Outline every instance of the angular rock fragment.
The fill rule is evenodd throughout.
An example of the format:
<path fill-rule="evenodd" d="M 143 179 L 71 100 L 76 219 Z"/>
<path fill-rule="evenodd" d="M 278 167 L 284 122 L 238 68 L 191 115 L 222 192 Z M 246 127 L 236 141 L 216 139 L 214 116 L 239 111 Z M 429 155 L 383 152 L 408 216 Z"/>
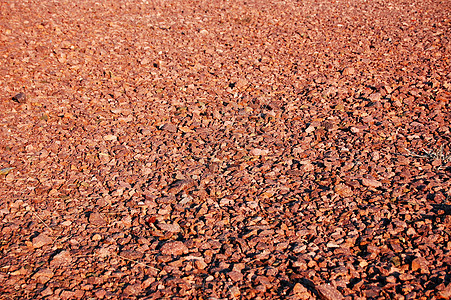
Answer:
<path fill-rule="evenodd" d="M 53 243 L 53 239 L 46 235 L 47 234 L 41 233 L 41 234 L 34 238 L 33 237 L 32 244 L 34 248 L 39 248 L 45 245 L 51 244 Z"/>
<path fill-rule="evenodd" d="M 139 251 L 131 250 L 125 250 L 120 252 L 120 256 L 131 260 L 135 260 L 139 259 L 143 257 L 143 253 Z"/>
<path fill-rule="evenodd" d="M 345 67 L 347 68 L 343 69 L 342 74 L 345 75 L 354 75 L 355 73 L 355 69 L 352 67 Z"/>
<path fill-rule="evenodd" d="M 103 299 L 105 296 L 107 292 L 103 289 L 98 289 L 100 290 L 95 291 L 94 295 L 98 298 L 101 299 Z"/>
<path fill-rule="evenodd" d="M 105 219 L 103 217 L 99 212 L 94 212 L 89 215 L 89 222 L 94 225 L 99 226 L 103 226 L 107 223 Z"/>
<path fill-rule="evenodd" d="M 227 273 L 228 277 L 234 281 L 237 282 L 241 282 L 243 279 L 243 274 L 241 272 L 235 271 L 231 271 Z"/>
<path fill-rule="evenodd" d="M 252 155 L 257 156 L 263 156 L 268 154 L 270 150 L 262 149 L 255 148 L 250 151 L 251 156 Z"/>
<path fill-rule="evenodd" d="M 343 295 L 335 288 L 332 286 L 328 284 L 323 284 L 315 287 L 321 300 L 339 300 L 344 299 Z"/>
<path fill-rule="evenodd" d="M 75 294 L 75 292 L 67 290 L 62 291 L 59 295 L 59 298 L 63 300 L 73 299 Z"/>
<path fill-rule="evenodd" d="M 439 294 L 439 299 L 451 299 L 451 283 L 449 283 L 446 287 L 439 289 L 438 296 Z"/>
<path fill-rule="evenodd" d="M 316 128 L 314 128 L 316 127 L 311 125 L 307 127 L 305 131 L 305 132 L 309 134 L 310 133 L 314 132 Z"/>
<path fill-rule="evenodd" d="M 309 163 L 305 163 L 302 167 L 302 171 L 306 172 L 310 172 L 314 170 L 315 168 L 315 166 L 311 163 L 307 162 Z"/>
<path fill-rule="evenodd" d="M 54 256 L 50 263 L 50 266 L 53 267 L 57 267 L 66 266 L 72 263 L 72 257 L 69 251 L 65 250 Z"/>
<path fill-rule="evenodd" d="M 369 94 L 368 99 L 373 102 L 380 101 L 381 99 L 381 94 L 379 93 L 374 93 L 370 95 Z"/>
<path fill-rule="evenodd" d="M 188 249 L 184 243 L 180 241 L 176 241 L 172 242 L 168 242 L 164 244 L 160 250 L 161 254 L 166 255 L 172 255 L 177 256 L 188 253 Z"/>
<path fill-rule="evenodd" d="M 339 195 L 343 197 L 351 197 L 353 194 L 351 187 L 345 184 L 341 183 L 334 187 L 334 191 Z"/>
<path fill-rule="evenodd" d="M 171 184 L 168 190 L 168 193 L 173 194 L 177 194 L 183 190 L 187 190 L 191 188 L 196 185 L 196 181 L 195 181 L 191 179 L 179 179 L 181 180 L 177 180 Z"/>
<path fill-rule="evenodd" d="M 16 95 L 12 97 L 12 100 L 18 103 L 25 103 L 27 99 L 26 94 L 24 93 L 20 93 L 16 94 Z"/>
<path fill-rule="evenodd" d="M 166 131 L 173 133 L 177 132 L 177 126 L 173 124 L 169 123 L 166 123 L 160 127 L 161 130 Z"/>
<path fill-rule="evenodd" d="M 382 186 L 382 183 L 376 180 L 364 178 L 362 178 L 362 185 L 369 187 L 376 188 Z"/>
<path fill-rule="evenodd" d="M 296 283 L 294 287 L 293 286 L 292 294 L 294 294 L 294 299 L 304 300 L 313 299 L 313 296 L 311 292 L 305 287 L 301 284 L 300 283 Z"/>
<path fill-rule="evenodd" d="M 44 284 L 50 280 L 54 275 L 54 271 L 53 273 L 50 269 L 44 268 L 46 269 L 41 269 L 33 275 L 33 278 L 37 280 L 39 283 Z"/>
<path fill-rule="evenodd" d="M 196 267 L 196 268 L 201 270 L 205 269 L 208 265 L 203 259 L 197 259 L 199 260 L 195 260 L 194 263 Z"/>
<path fill-rule="evenodd" d="M 231 297 L 233 298 L 237 298 L 239 297 L 241 293 L 239 288 L 234 286 L 235 287 L 230 288 L 229 292 Z"/>
<path fill-rule="evenodd" d="M 129 295 L 127 296 L 137 295 L 142 292 L 142 288 L 140 283 L 135 283 L 137 284 L 127 285 L 124 290 L 124 294 Z"/>
<path fill-rule="evenodd" d="M 179 225 L 177 224 L 170 224 L 160 223 L 156 226 L 161 230 L 166 231 L 174 233 L 180 232 L 181 229 Z"/>
<path fill-rule="evenodd" d="M 257 276 L 255 280 L 257 282 L 263 285 L 267 288 L 271 287 L 272 285 L 272 284 L 268 277 L 264 276 Z"/>
<path fill-rule="evenodd" d="M 113 135 L 106 135 L 102 137 L 104 138 L 103 139 L 106 141 L 117 141 L 118 137 L 117 139 L 117 136 Z"/>
<path fill-rule="evenodd" d="M 429 262 L 423 257 L 418 257 L 414 259 L 411 264 L 412 271 L 415 271 L 420 270 L 422 274 L 423 273 L 427 273 L 429 272 L 428 268 Z"/>

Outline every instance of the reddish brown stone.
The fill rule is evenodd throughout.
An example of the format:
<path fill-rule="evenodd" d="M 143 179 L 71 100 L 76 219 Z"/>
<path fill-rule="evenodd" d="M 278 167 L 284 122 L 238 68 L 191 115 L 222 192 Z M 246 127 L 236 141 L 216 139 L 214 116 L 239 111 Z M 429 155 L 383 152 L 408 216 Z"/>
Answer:
<path fill-rule="evenodd" d="M 173 133 L 175 133 L 177 130 L 177 126 L 176 126 L 173 124 L 168 123 L 164 124 L 161 128 L 162 130 L 167 131 Z"/>
<path fill-rule="evenodd" d="M 315 1 L 206 1 L 173 0 L 169 5 L 158 5 L 157 1 L 110 1 L 100 0 L 68 1 L 31 0 L 0 2 L 0 103 L 0 251 L 0 280 L 2 297 L 14 299 L 106 298 L 311 299 L 322 297 L 416 299 L 447 298 L 451 243 L 447 234 L 451 221 L 447 202 L 451 192 L 450 155 L 450 88 L 449 7 L 445 1 L 380 1 L 376 4 L 355 0 Z M 326 279 L 332 286 L 319 285 Z"/>
<path fill-rule="evenodd" d="M 365 186 L 375 188 L 382 186 L 382 183 L 378 181 L 372 179 L 362 178 L 362 184 Z"/>
<path fill-rule="evenodd" d="M 227 273 L 228 276 L 234 281 L 235 281 L 239 282 L 243 280 L 243 274 L 241 272 L 235 271 L 231 271 Z"/>
<path fill-rule="evenodd" d="M 27 98 L 25 93 L 20 93 L 16 94 L 16 95 L 12 97 L 12 100 L 19 103 L 25 103 L 27 99 Z"/>
<path fill-rule="evenodd" d="M 188 253 L 188 249 L 183 242 L 177 241 L 173 242 L 168 242 L 164 244 L 160 250 L 161 254 L 166 255 L 172 255 L 177 256 Z"/>
<path fill-rule="evenodd" d="M 50 263 L 50 266 L 53 267 L 67 266 L 71 264 L 72 260 L 72 257 L 69 251 L 65 250 L 54 256 Z"/>
<path fill-rule="evenodd" d="M 89 222 L 94 225 L 98 226 L 102 226 L 106 225 L 107 222 L 106 221 L 102 215 L 103 214 L 101 214 L 97 212 L 94 212 L 90 214 L 89 218 Z"/>
<path fill-rule="evenodd" d="M 33 279 L 34 277 L 39 283 L 44 284 L 50 280 L 54 275 L 54 272 L 49 269 L 41 269 L 33 275 Z"/>
<path fill-rule="evenodd" d="M 355 70 L 353 67 L 348 67 L 344 69 L 343 68 L 342 74 L 345 75 L 354 75 L 356 71 Z"/>
<path fill-rule="evenodd" d="M 451 297 L 451 284 L 449 284 L 445 287 L 440 289 L 438 293 L 439 297 L 439 299 L 450 299 Z"/>
<path fill-rule="evenodd" d="M 130 296 L 135 295 L 139 295 L 141 293 L 142 289 L 140 282 L 138 285 L 138 283 L 136 284 L 129 285 L 125 287 L 124 292 L 125 294 Z"/>
<path fill-rule="evenodd" d="M 344 299 L 343 295 L 335 288 L 332 286 L 328 284 L 323 284 L 315 287 L 321 299 L 326 300 L 335 300 Z"/>
<path fill-rule="evenodd" d="M 41 234 L 34 238 L 33 237 L 32 244 L 34 248 L 39 248 L 45 245 L 48 245 L 53 243 L 53 239 L 46 235 L 47 234 L 41 233 Z"/>
<path fill-rule="evenodd" d="M 414 259 L 411 264 L 412 271 L 413 271 L 421 270 L 422 274 L 424 272 L 429 272 L 428 267 L 429 263 L 425 258 L 421 257 L 418 257 Z"/>
<path fill-rule="evenodd" d="M 343 197 L 349 197 L 353 195 L 352 188 L 345 184 L 338 184 L 338 185 L 334 187 L 334 191 L 338 194 Z"/>

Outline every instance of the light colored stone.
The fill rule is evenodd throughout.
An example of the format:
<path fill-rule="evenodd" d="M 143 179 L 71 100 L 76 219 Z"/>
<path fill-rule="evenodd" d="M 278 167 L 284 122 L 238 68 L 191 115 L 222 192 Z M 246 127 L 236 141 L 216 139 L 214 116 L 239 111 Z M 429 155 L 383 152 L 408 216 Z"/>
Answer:
<path fill-rule="evenodd" d="M 50 263 L 50 266 L 53 267 L 66 266 L 72 263 L 72 257 L 69 251 L 65 250 L 59 253 L 60 254 L 55 255 Z"/>
<path fill-rule="evenodd" d="M 95 293 L 95 296 L 99 299 L 103 299 L 105 297 L 106 293 L 106 291 L 102 289 L 99 290 L 98 289 Z"/>
<path fill-rule="evenodd" d="M 374 102 L 382 100 L 381 99 L 381 94 L 379 93 L 374 93 L 370 95 L 369 95 L 368 99 Z"/>
<path fill-rule="evenodd" d="M 176 256 L 188 253 L 188 249 L 185 244 L 179 241 L 175 241 L 173 242 L 168 242 L 162 246 L 162 247 L 160 250 L 161 254 L 166 255 L 174 255 Z"/>
<path fill-rule="evenodd" d="M 344 299 L 343 295 L 334 287 L 328 284 L 323 284 L 315 287 L 320 297 L 320 299 L 325 300 L 339 300 Z"/>
<path fill-rule="evenodd" d="M 343 69 L 342 74 L 345 75 L 354 75 L 355 73 L 355 69 L 352 67 L 345 67 L 347 68 Z"/>
<path fill-rule="evenodd" d="M 269 150 L 260 149 L 256 148 L 255 148 L 250 151 L 251 156 L 252 155 L 257 156 L 263 156 L 268 154 L 269 152 Z"/>
<path fill-rule="evenodd" d="M 343 183 L 341 183 L 337 185 L 334 187 L 334 192 L 343 197 L 350 197 L 353 195 L 353 191 L 352 191 L 351 187 Z"/>
<path fill-rule="evenodd" d="M 231 271 L 226 274 L 231 278 L 229 279 L 231 279 L 236 282 L 241 282 L 243 279 L 243 274 L 241 272 L 235 271 Z"/>
<path fill-rule="evenodd" d="M 173 124 L 169 123 L 167 123 L 162 126 L 161 125 L 161 130 L 167 131 L 173 133 L 177 132 L 177 126 Z"/>
<path fill-rule="evenodd" d="M 197 269 L 201 269 L 201 270 L 205 269 L 208 265 L 203 259 L 201 260 L 195 260 L 194 263 Z"/>
<path fill-rule="evenodd" d="M 297 294 L 301 293 L 305 293 L 308 292 L 307 288 L 305 288 L 302 284 L 298 283 L 297 282 L 293 288 L 293 293 Z"/>
<path fill-rule="evenodd" d="M 41 269 L 33 275 L 33 278 L 39 282 L 39 283 L 44 284 L 50 280 L 54 275 L 54 273 L 49 269 Z"/>
<path fill-rule="evenodd" d="M 314 165 L 310 163 L 306 163 L 306 165 L 305 163 L 302 169 L 305 172 L 310 172 L 314 170 L 315 169 Z"/>
<path fill-rule="evenodd" d="M 382 186 L 382 183 L 376 180 L 364 178 L 362 178 L 362 184 L 365 186 L 375 188 Z"/>
<path fill-rule="evenodd" d="M 132 284 L 134 285 L 129 285 L 124 289 L 124 293 L 127 295 L 136 295 L 142 292 L 141 284 Z"/>
<path fill-rule="evenodd" d="M 442 299 L 451 299 L 451 283 L 449 284 L 444 288 L 439 291 L 439 295 L 440 295 Z"/>
<path fill-rule="evenodd" d="M 113 135 L 106 135 L 102 138 L 106 141 L 117 141 L 117 136 Z"/>
<path fill-rule="evenodd" d="M 33 237 L 32 244 L 34 248 L 39 248 L 45 245 L 48 245 L 53 243 L 53 239 L 46 235 L 47 234 L 41 233 L 41 234 L 34 238 Z"/>
<path fill-rule="evenodd" d="M 329 248 L 338 248 L 341 246 L 336 243 L 332 241 L 330 242 L 328 242 L 326 246 Z"/>
<path fill-rule="evenodd" d="M 238 298 L 240 296 L 240 292 L 239 288 L 234 286 L 235 287 L 231 287 L 229 291 L 230 292 L 230 296 L 233 298 Z"/>
<path fill-rule="evenodd" d="M 177 224 L 169 224 L 161 223 L 157 225 L 158 228 L 164 231 L 166 231 L 174 233 L 180 232 L 181 229 L 179 225 Z"/>
<path fill-rule="evenodd" d="M 429 262 L 423 257 L 418 257 L 414 259 L 411 264 L 412 271 L 415 271 L 420 270 L 422 274 L 423 273 L 427 273 L 429 272 L 428 268 Z"/>
<path fill-rule="evenodd" d="M 105 220 L 100 213 L 96 212 L 94 212 L 90 214 L 89 218 L 89 222 L 94 225 L 98 226 L 102 226 L 106 224 L 106 222 Z"/>
<path fill-rule="evenodd" d="M 315 131 L 315 127 L 311 125 L 310 126 L 309 125 L 305 131 L 308 135 L 309 134 Z"/>
<path fill-rule="evenodd" d="M 352 127 L 351 126 L 350 131 L 355 134 L 360 132 L 360 129 L 356 127 Z"/>
<path fill-rule="evenodd" d="M 406 230 L 408 231 L 405 233 L 409 236 L 417 234 L 416 233 L 416 232 L 414 228 L 410 227 Z"/>
<path fill-rule="evenodd" d="M 142 252 L 133 250 L 125 250 L 120 252 L 120 256 L 130 260 L 136 260 L 142 258 L 144 254 Z"/>

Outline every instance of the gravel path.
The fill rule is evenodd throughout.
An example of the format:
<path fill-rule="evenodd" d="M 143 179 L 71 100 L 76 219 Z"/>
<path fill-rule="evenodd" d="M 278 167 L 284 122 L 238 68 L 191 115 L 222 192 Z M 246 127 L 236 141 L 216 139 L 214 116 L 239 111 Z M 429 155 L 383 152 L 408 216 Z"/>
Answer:
<path fill-rule="evenodd" d="M 451 2 L 426 0 L 246 1 L 235 0 L 199 1 L 13 0 L 0 3 L 0 299 L 399 299 L 451 299 L 451 271 Z"/>

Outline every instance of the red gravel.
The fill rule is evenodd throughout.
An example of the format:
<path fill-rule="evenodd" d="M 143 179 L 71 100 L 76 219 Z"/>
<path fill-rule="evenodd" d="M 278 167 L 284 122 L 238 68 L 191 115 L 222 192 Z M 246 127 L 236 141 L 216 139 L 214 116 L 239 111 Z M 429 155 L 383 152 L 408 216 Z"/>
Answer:
<path fill-rule="evenodd" d="M 451 294 L 451 135 L 450 131 L 451 71 L 451 2 L 426 0 L 252 1 L 103 1 L 29 1 L 0 1 L 0 231 L 0 299 L 14 299 L 266 299 L 449 299 Z"/>

